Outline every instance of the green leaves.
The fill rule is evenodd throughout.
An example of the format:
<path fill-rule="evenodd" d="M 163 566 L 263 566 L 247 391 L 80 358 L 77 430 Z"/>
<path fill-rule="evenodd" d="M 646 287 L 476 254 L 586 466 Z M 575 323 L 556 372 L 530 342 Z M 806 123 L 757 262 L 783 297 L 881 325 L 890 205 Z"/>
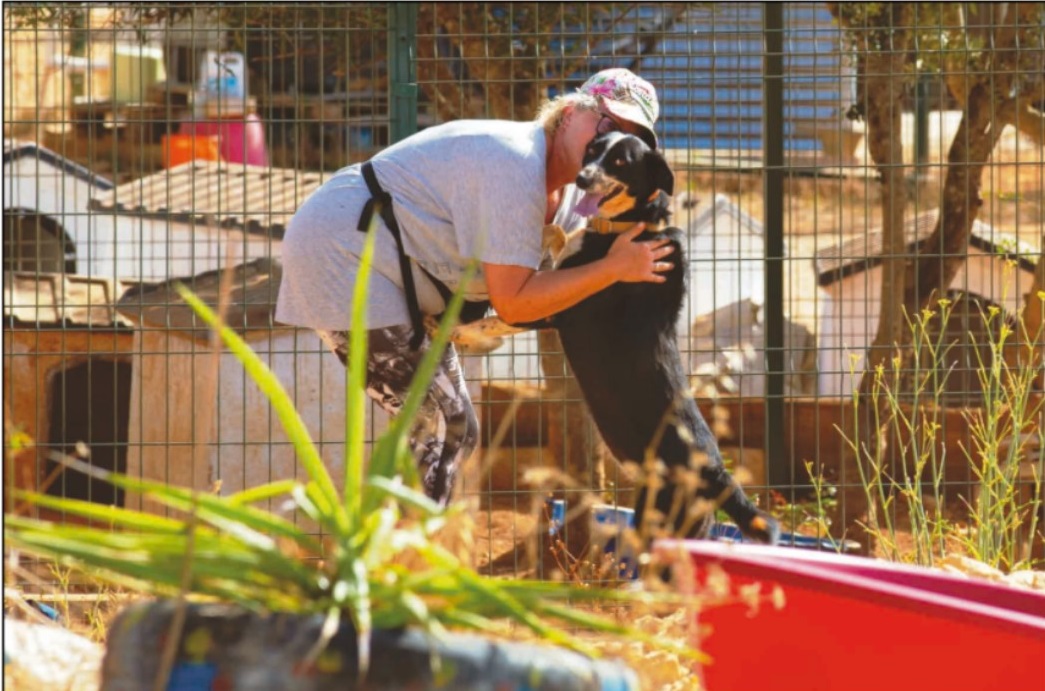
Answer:
<path fill-rule="evenodd" d="M 324 527 L 336 532 L 345 532 L 349 528 L 345 511 L 340 505 L 338 493 L 317 449 L 292 400 L 272 371 L 235 331 L 223 324 L 213 310 L 184 286 L 178 285 L 177 292 L 203 321 L 216 331 L 225 345 L 240 361 L 247 373 L 269 400 L 308 475 L 319 491 L 318 503 L 321 508 Z"/>

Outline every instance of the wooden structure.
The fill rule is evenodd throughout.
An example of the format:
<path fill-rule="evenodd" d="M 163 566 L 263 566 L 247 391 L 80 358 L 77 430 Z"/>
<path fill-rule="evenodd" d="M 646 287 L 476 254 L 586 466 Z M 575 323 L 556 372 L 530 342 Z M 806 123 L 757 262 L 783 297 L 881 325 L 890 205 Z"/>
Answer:
<path fill-rule="evenodd" d="M 851 372 L 861 372 L 866 349 L 873 340 L 880 313 L 882 232 L 877 230 L 816 252 L 814 261 L 819 285 L 823 294 L 818 339 L 819 394 L 828 396 L 849 397 L 856 383 Z M 997 232 L 984 222 L 974 221 L 966 258 L 951 284 L 951 289 L 975 298 L 957 306 L 952 315 L 951 335 L 947 341 L 956 340 L 962 344 L 950 352 L 946 365 L 955 365 L 960 376 L 954 380 L 955 394 L 973 389 L 976 358 L 968 343 L 970 331 L 983 333 L 983 320 L 976 305 L 996 304 L 1010 315 L 1017 315 L 1033 282 L 1035 267 L 1041 256 L 1037 251 L 1019 243 L 1016 238 Z M 905 228 L 908 254 L 915 255 L 918 244 L 928 238 L 935 226 L 938 210 L 931 210 L 910 220 Z M 922 253 L 931 252 L 932 248 L 923 248 Z M 1015 262 L 1015 270 L 1007 265 Z"/>
<path fill-rule="evenodd" d="M 173 288 L 177 281 L 188 285 L 201 299 L 217 311 L 224 277 L 229 289 L 224 319 L 258 353 L 286 388 L 337 483 L 341 483 L 345 427 L 345 368 L 312 331 L 275 323 L 273 315 L 281 273 L 278 262 L 259 259 L 225 271 L 215 270 L 125 292 L 116 309 L 135 326 L 127 468 L 135 476 L 206 490 L 215 488 L 226 494 L 279 479 L 306 476 L 270 404 L 234 355 L 221 346 L 212 344 L 210 332 Z M 370 404 L 367 442 L 373 441 L 388 424 L 383 410 Z M 475 379 L 474 365 L 466 365 L 466 376 Z M 474 492 L 477 486 L 474 477 L 466 491 Z"/>
<path fill-rule="evenodd" d="M 714 432 L 725 458 L 750 472 L 750 483 L 758 493 L 759 480 L 765 477 L 764 452 L 772 444 L 782 448 L 789 464 L 787 476 L 794 485 L 809 485 L 810 479 L 804 463 L 811 462 L 827 483 L 837 486 L 841 483 L 859 486 L 860 477 L 844 477 L 841 463 L 848 443 L 841 433 L 852 420 L 854 410 L 851 401 L 842 399 L 788 398 L 784 405 L 784 436 L 780 438 L 766 438 L 766 407 L 764 398 L 723 397 L 715 399 L 698 398 L 698 406 Z M 482 399 L 487 421 L 484 434 L 506 423 L 506 435 L 515 449 L 543 448 L 547 443 L 549 427 L 558 411 L 557 402 L 545 400 L 540 389 L 513 386 L 491 382 L 483 387 Z M 978 411 L 943 408 L 938 411 L 937 455 L 943 460 L 944 492 L 951 500 L 960 495 L 969 501 L 973 496 L 976 477 L 964 450 L 975 448 L 966 416 Z M 1028 411 L 1034 421 L 1018 438 L 1025 460 L 1020 472 L 1025 489 L 1032 487 L 1032 467 L 1038 463 L 1042 451 L 1037 445 L 1045 413 L 1039 396 L 1029 402 Z M 888 459 L 898 477 L 901 458 Z M 891 436 L 888 442 L 895 448 L 902 446 Z M 514 409 L 514 418 L 507 422 L 504 417 Z M 908 459 L 909 468 L 913 468 L 913 459 Z M 924 410 L 923 415 L 930 415 L 933 410 Z M 931 478 L 927 469 L 925 479 Z"/>
<path fill-rule="evenodd" d="M 90 462 L 110 470 L 125 470 L 130 377 L 134 333 L 129 322 L 114 311 L 113 304 L 136 283 L 68 275 L 4 271 L 3 340 L 4 419 L 5 434 L 18 431 L 33 439 L 34 446 L 13 454 L 14 487 L 109 503 L 118 501 L 116 493 L 105 483 L 90 481 L 78 473 L 63 472 L 49 456 L 53 453 L 70 453 L 77 443 L 87 444 Z"/>
<path fill-rule="evenodd" d="M 132 475 L 210 491 L 218 481 L 224 493 L 300 474 L 294 452 L 265 397 L 245 373 L 239 361 L 221 346 L 212 346 L 210 332 L 174 290 L 176 280 L 188 284 L 199 297 L 217 310 L 223 271 L 211 271 L 141 288 L 123 295 L 116 310 L 135 326 L 127 466 Z M 271 318 L 280 276 L 278 264 L 264 258 L 230 270 L 226 322 L 240 333 L 285 384 L 334 472 L 340 463 L 344 429 L 343 367 L 313 333 L 279 326 Z"/>
<path fill-rule="evenodd" d="M 3 137 L 23 137 L 39 141 L 46 131 L 59 131 L 65 128 L 67 97 L 71 92 L 69 80 L 63 71 L 61 57 L 65 52 L 63 32 L 57 28 L 33 27 L 27 30 L 19 30 L 11 19 L 11 26 L 5 10 L 3 50 L 4 67 L 3 92 Z"/>
<path fill-rule="evenodd" d="M 143 280 L 162 281 L 178 276 L 184 277 L 255 259 L 275 257 L 287 222 L 298 207 L 324 180 L 321 174 L 293 170 L 198 160 L 186 163 L 119 186 L 92 199 L 89 207 L 95 220 L 98 252 L 107 259 L 109 270 L 119 276 L 134 276 Z"/>

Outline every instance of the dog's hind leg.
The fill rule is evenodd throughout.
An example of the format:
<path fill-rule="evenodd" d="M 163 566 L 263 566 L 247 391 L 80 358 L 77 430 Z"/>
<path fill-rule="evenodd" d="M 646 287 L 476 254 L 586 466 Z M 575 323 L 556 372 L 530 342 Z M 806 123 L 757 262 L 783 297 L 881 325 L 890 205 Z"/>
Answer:
<path fill-rule="evenodd" d="M 708 498 L 734 521 L 746 537 L 761 543 L 774 544 L 780 536 L 779 524 L 773 517 L 756 506 L 724 466 L 716 438 L 692 398 L 688 398 L 683 407 L 683 417 L 690 417 L 687 427 L 695 435 L 694 444 L 701 453 L 695 455 L 706 455 L 706 461 L 700 467 L 701 486 L 698 495 Z"/>
<path fill-rule="evenodd" d="M 774 518 L 756 506 L 724 466 L 715 437 L 691 397 L 680 402 L 676 419 L 665 426 L 657 448 L 657 459 L 675 459 L 675 465 L 667 467 L 662 477 L 649 479 L 642 485 L 636 506 L 639 519 L 650 506 L 670 522 L 675 536 L 690 538 L 702 538 L 707 536 L 714 521 L 716 510 L 722 510 L 735 522 L 746 537 L 757 542 L 772 544 L 779 538 L 779 524 Z M 655 490 L 653 501 L 649 503 L 649 492 Z"/>
<path fill-rule="evenodd" d="M 756 507 L 746 495 L 743 489 L 729 473 L 726 469 L 720 466 L 706 466 L 701 473 L 703 482 L 709 487 L 720 490 L 714 501 L 737 524 L 744 536 L 754 541 L 765 544 L 775 544 L 780 538 L 780 529 L 778 521 L 768 514 Z"/>

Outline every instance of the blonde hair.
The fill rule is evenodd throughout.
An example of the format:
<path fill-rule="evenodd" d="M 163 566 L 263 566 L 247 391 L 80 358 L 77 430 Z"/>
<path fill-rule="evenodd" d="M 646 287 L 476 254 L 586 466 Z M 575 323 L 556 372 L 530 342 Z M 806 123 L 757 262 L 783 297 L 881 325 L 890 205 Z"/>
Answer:
<path fill-rule="evenodd" d="M 558 130 L 562 123 L 567 107 L 572 106 L 584 111 L 598 111 L 598 101 L 593 95 L 577 92 L 573 92 L 560 95 L 543 103 L 539 108 L 535 117 L 535 121 L 543 125 L 546 135 L 551 136 Z"/>

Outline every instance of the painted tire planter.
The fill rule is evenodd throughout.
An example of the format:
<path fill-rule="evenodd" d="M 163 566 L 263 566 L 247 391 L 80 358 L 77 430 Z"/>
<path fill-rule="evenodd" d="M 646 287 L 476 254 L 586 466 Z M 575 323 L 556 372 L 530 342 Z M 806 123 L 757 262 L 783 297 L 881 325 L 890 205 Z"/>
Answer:
<path fill-rule="evenodd" d="M 522 688 L 532 691 L 628 691 L 639 688 L 634 672 L 620 663 L 592 659 L 561 648 L 488 639 L 473 635 L 453 634 L 444 641 L 434 641 L 416 630 L 385 630 L 372 633 L 370 670 L 364 683 L 358 682 L 355 630 L 344 625 L 311 667 L 302 662 L 319 635 L 323 620 L 319 615 L 257 614 L 233 605 L 188 603 L 173 669 L 167 687 L 168 691 L 313 691 L 454 689 L 464 691 L 505 691 Z M 102 691 L 126 691 L 152 688 L 177 606 L 173 600 L 132 604 L 117 617 L 110 630 L 102 672 Z M 441 657 L 441 671 L 433 674 L 430 655 L 433 651 Z"/>

